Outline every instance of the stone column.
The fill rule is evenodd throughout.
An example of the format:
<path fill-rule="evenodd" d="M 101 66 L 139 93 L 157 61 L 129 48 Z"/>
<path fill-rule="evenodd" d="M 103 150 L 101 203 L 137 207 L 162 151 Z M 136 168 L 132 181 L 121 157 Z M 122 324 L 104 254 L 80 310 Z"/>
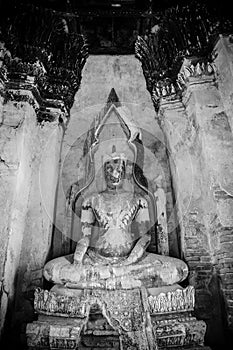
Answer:
<path fill-rule="evenodd" d="M 50 121 L 44 121 L 38 122 L 40 108 L 37 97 L 38 93 L 33 85 L 29 83 L 31 77 L 27 77 L 25 81 L 16 84 L 13 80 L 7 82 L 0 130 L 1 146 L 1 175 L 2 179 L 0 192 L 1 202 L 1 250 L 0 259 L 2 287 L 1 306 L 1 331 L 4 324 L 6 313 L 10 310 L 16 319 L 18 318 L 17 309 L 17 303 L 15 304 L 15 295 L 22 297 L 22 292 L 28 291 L 30 285 L 41 283 L 41 270 L 46 260 L 50 244 L 54 211 L 61 141 L 63 133 L 59 120 L 64 114 L 60 108 L 47 108 L 46 113 L 53 117 Z M 24 302 L 24 312 L 29 312 Z M 13 310 L 13 300 L 15 309 Z M 43 116 L 45 112 L 43 108 Z"/>
<path fill-rule="evenodd" d="M 232 251 L 233 247 L 233 240 L 232 236 L 233 224 L 233 160 L 232 156 L 233 152 L 233 137 L 229 121 L 220 94 L 212 75 L 211 77 L 195 78 L 189 79 L 186 94 L 184 97 L 188 115 L 194 117 L 199 130 L 202 152 L 202 182 L 206 184 L 206 191 L 202 195 L 205 200 L 205 225 L 209 232 L 210 251 L 217 269 L 221 278 L 222 287 L 227 307 L 227 313 L 229 326 L 233 327 L 233 293 L 232 289 L 233 257 Z"/>
<path fill-rule="evenodd" d="M 30 105 L 25 104 L 21 110 L 14 105 L 12 101 L 3 106 L 2 115 L 2 120 L 0 130 L 0 135 L 1 161 L 0 166 L 1 184 L 0 193 L 1 237 L 0 260 L 0 276 L 2 284 L 1 289 L 2 293 L 1 298 L 1 318 L 0 328 L 2 329 L 7 309 L 8 302 L 14 289 L 14 277 L 18 266 L 20 250 L 22 239 L 23 222 L 22 217 L 25 213 L 25 209 L 27 194 L 28 187 L 27 178 L 30 173 L 30 169 L 26 170 L 26 165 L 22 158 L 24 149 L 23 145 L 24 133 L 23 123 L 26 112 L 29 116 L 32 112 Z M 25 187 L 22 184 L 24 173 L 25 173 Z M 9 278 L 13 278 L 11 283 Z M 10 245 L 11 238 L 13 239 Z M 13 251 L 15 246 L 15 251 Z"/>
<path fill-rule="evenodd" d="M 200 278 L 198 271 L 202 273 L 205 271 L 206 275 L 210 274 L 212 269 L 208 233 L 205 228 L 203 213 L 205 207 L 202 197 L 202 192 L 205 191 L 205 186 L 201 180 L 200 144 L 199 131 L 192 116 L 189 116 L 181 99 L 174 95 L 173 98 L 167 97 L 162 98 L 160 104 L 159 116 L 161 121 L 161 126 L 166 136 L 173 185 L 176 201 L 174 210 L 177 213 L 178 225 L 180 233 L 182 256 L 189 266 L 190 270 L 190 283 L 195 285 L 197 294 L 202 294 L 197 300 L 197 307 L 209 299 L 208 294 L 201 288 L 203 278 Z"/>
<path fill-rule="evenodd" d="M 181 58 L 180 44 L 169 25 L 170 21 L 144 37 L 139 37 L 136 43 L 136 55 L 141 62 L 147 85 L 156 109 L 161 108 L 159 112 L 162 126 L 170 149 L 170 160 L 172 172 L 173 184 L 176 196 L 184 257 L 190 267 L 190 283 L 195 285 L 197 292 L 197 306 L 198 317 L 209 319 L 207 331 L 207 337 L 213 345 L 221 345 L 218 341 L 225 341 L 225 335 L 221 331 L 221 327 L 225 327 L 226 322 L 222 322 L 223 317 L 227 318 L 228 324 L 232 327 L 233 290 L 232 279 L 233 274 L 232 251 L 232 174 L 233 166 L 232 153 L 233 101 L 232 97 L 233 79 L 233 65 L 232 61 L 233 47 L 232 36 L 220 36 L 213 53 L 214 65 L 207 62 L 207 58 L 201 59 L 193 56 L 206 56 L 206 51 L 213 39 L 213 35 L 222 32 L 229 31 L 229 23 L 224 23 L 224 18 L 212 18 L 210 13 L 206 18 L 207 13 L 202 11 L 205 7 L 200 6 L 187 14 L 188 22 L 184 22 L 181 15 L 176 18 L 174 13 L 174 23 L 182 27 L 183 49 L 193 59 L 185 59 L 178 75 L 178 80 L 174 79 L 177 74 L 177 63 Z M 198 18 L 195 34 L 190 38 L 191 27 Z M 179 143 L 177 136 L 177 129 L 182 138 Z M 190 158 L 193 171 L 187 166 Z M 167 33 L 170 29 L 171 36 L 167 40 Z M 205 28 L 205 20 L 208 16 L 208 24 Z M 184 119 L 181 112 L 176 112 L 183 108 Z M 193 183 L 193 189 L 190 194 L 190 188 Z M 221 306 L 226 303 L 226 310 Z M 176 91 L 177 86 L 181 92 Z M 169 42 L 169 50 L 166 49 Z M 176 100 L 179 94 L 180 100 Z M 189 210 L 184 213 L 188 206 Z"/>
<path fill-rule="evenodd" d="M 0 114 L 2 121 L 0 126 L 1 154 L 0 170 L 2 174 L 2 180 L 0 190 L 1 237 L 0 256 L 0 278 L 2 282 L 0 298 L 0 333 L 3 329 L 3 324 L 8 325 L 5 329 L 9 340 L 19 342 L 16 332 L 11 338 L 12 324 L 16 331 L 20 334 L 22 325 L 31 320 L 33 309 L 32 300 L 34 287 L 42 284 L 42 269 L 48 257 L 50 248 L 54 217 L 59 167 L 61 144 L 70 109 L 73 104 L 75 94 L 80 85 L 82 69 L 88 55 L 86 43 L 83 37 L 75 33 L 57 32 L 56 25 L 51 27 L 49 23 L 53 20 L 49 13 L 42 15 L 37 13 L 36 17 L 40 23 L 33 27 L 20 24 L 30 22 L 35 13 L 24 13 L 19 14 L 18 20 L 8 21 L 9 27 L 4 28 L 5 44 L 0 43 L 0 78 L 3 78 L 5 86 L 3 93 L 4 104 L 1 117 L 1 97 L 0 101 Z M 42 27 L 44 34 L 43 40 L 40 34 Z M 36 44 L 33 38 L 37 38 Z"/>
<path fill-rule="evenodd" d="M 51 121 L 46 121 L 35 127 L 31 136 L 27 140 L 27 145 L 30 156 L 29 161 L 31 169 L 31 176 L 29 186 L 28 206 L 19 264 L 20 268 L 17 273 L 16 298 L 14 313 L 14 325 L 17 331 L 21 322 L 26 322 L 33 314 L 33 309 L 29 299 L 33 294 L 35 287 L 43 285 L 43 280 L 42 271 L 45 263 L 48 259 L 51 243 L 55 211 L 56 195 L 60 165 L 59 166 L 61 147 L 63 136 L 63 128 L 59 121 L 65 116 L 61 109 L 58 107 L 52 109 L 52 114 L 55 118 Z"/>
<path fill-rule="evenodd" d="M 229 288 L 231 273 L 229 264 L 225 267 L 222 260 L 228 256 L 229 260 L 231 254 L 226 252 L 233 248 L 223 243 L 231 236 L 232 218 L 232 203 L 228 193 L 232 185 L 233 159 L 232 161 L 233 141 L 231 131 L 224 109 L 219 92 L 216 87 L 213 70 L 210 64 L 204 63 L 185 61 L 178 78 L 184 91 L 181 99 L 177 99 L 174 95 L 161 97 L 159 114 L 162 127 L 167 139 L 173 182 L 176 196 L 177 210 L 181 234 L 182 247 L 185 261 L 189 264 L 190 271 L 189 282 L 195 286 L 196 294 L 196 310 L 197 316 L 205 320 L 209 326 L 208 331 L 212 333 L 210 341 L 214 342 L 214 336 L 218 339 L 223 337 L 222 323 L 219 319 L 224 312 L 221 308 L 221 293 L 218 283 L 218 269 L 224 285 L 224 292 Z M 230 311 L 231 299 L 228 293 L 224 293 Z M 229 273 L 224 278 L 220 268 Z M 222 265 L 219 264 L 221 258 Z"/>

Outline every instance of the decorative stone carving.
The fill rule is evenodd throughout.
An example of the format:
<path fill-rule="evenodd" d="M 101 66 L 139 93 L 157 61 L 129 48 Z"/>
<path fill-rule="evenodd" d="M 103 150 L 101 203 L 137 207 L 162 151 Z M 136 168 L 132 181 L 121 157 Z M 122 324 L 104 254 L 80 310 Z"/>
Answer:
<path fill-rule="evenodd" d="M 192 348 L 193 346 L 202 347 L 199 349 L 202 349 L 205 334 L 206 330 L 206 324 L 202 321 L 197 321 L 195 317 L 179 317 L 176 319 L 170 319 L 159 321 L 154 320 L 153 324 L 155 328 L 157 336 L 159 348 L 165 349 L 170 348 L 176 348 L 177 346 L 182 347 L 188 346 L 188 348 Z"/>
<path fill-rule="evenodd" d="M 74 96 L 78 89 L 80 84 L 82 70 L 88 55 L 87 45 L 85 39 L 82 35 L 73 32 L 64 28 L 64 19 L 58 16 L 54 16 L 50 11 L 44 12 L 37 8 L 24 10 L 20 7 L 17 13 L 9 20 L 4 23 L 2 30 L 2 36 L 6 44 L 1 44 L 1 60 L 0 69 L 1 75 L 5 75 L 10 80 L 17 84 L 22 81 L 35 85 L 37 87 L 42 98 L 48 100 L 61 100 L 68 111 L 73 104 Z M 34 20 L 32 24 L 32 17 Z M 47 108 L 47 101 L 45 102 Z"/>
<path fill-rule="evenodd" d="M 42 314 L 51 315 L 55 315 L 65 317 L 81 317 L 81 318 L 86 316 L 86 307 L 85 309 L 86 300 L 85 293 L 81 296 L 79 298 L 75 297 L 63 296 L 58 295 L 54 292 L 38 288 L 35 290 L 34 307 L 35 311 Z"/>
<path fill-rule="evenodd" d="M 113 331 L 100 331 L 100 334 L 115 334 L 113 330 L 117 330 L 124 345 L 122 349 L 126 349 L 129 343 L 136 349 L 152 349 L 155 347 L 154 338 L 155 334 L 159 349 L 176 346 L 202 346 L 206 329 L 206 324 L 202 321 L 198 321 L 190 313 L 194 307 L 194 288 L 190 286 L 185 289 L 178 288 L 173 291 L 166 291 L 156 296 L 148 295 L 145 289 L 137 289 L 125 291 L 87 290 L 78 297 L 71 297 L 67 295 L 65 289 L 59 291 L 59 294 L 45 290 L 37 289 L 35 292 L 35 309 L 39 315 L 39 320 L 32 323 L 27 326 L 27 336 L 29 349 L 35 347 L 38 349 L 44 346 L 47 349 L 58 348 L 73 349 L 79 345 L 81 332 L 86 328 L 85 333 L 89 334 L 88 325 L 89 313 L 92 307 L 96 305 L 105 317 L 107 321 L 112 327 Z M 145 321 L 151 323 L 153 327 L 154 337 L 149 328 L 144 328 Z M 44 314 L 52 316 L 60 316 L 52 321 L 43 317 Z M 70 304 L 74 305 L 71 314 L 70 310 Z M 64 321 L 58 321 L 62 316 Z M 144 318 L 148 311 L 149 315 Z M 98 326 L 96 331 L 98 334 Z"/>
<path fill-rule="evenodd" d="M 34 349 L 36 346 L 36 349 L 76 349 L 79 343 L 80 339 L 80 333 L 82 329 L 84 322 L 81 318 L 80 320 L 76 320 L 75 325 L 65 324 L 49 324 L 48 322 L 44 321 L 35 322 L 27 325 L 27 343 L 29 349 Z"/>
<path fill-rule="evenodd" d="M 185 59 L 179 73 L 178 72 L 177 79 L 177 83 L 181 90 L 182 89 L 183 89 L 186 85 L 191 79 L 192 78 L 199 78 L 210 76 L 214 74 L 214 67 L 212 63 L 207 61 L 207 62 L 202 60 L 204 59 L 198 59 L 196 58 L 192 60 Z"/>
<path fill-rule="evenodd" d="M 116 291 L 86 290 L 80 299 L 66 297 L 46 290 L 36 290 L 35 299 L 35 309 L 40 314 L 45 314 L 53 316 L 74 317 L 74 321 L 71 324 L 64 322 L 60 325 L 58 321 L 53 322 L 45 321 L 37 321 L 27 326 L 27 330 L 28 346 L 39 348 L 44 344 L 50 349 L 57 348 L 71 349 L 76 348 L 80 340 L 80 333 L 87 323 L 91 307 L 97 304 L 113 329 L 118 330 L 122 344 L 121 349 L 129 349 L 131 345 L 135 349 L 157 349 L 152 330 L 152 326 L 149 319 L 144 319 L 147 314 L 147 295 L 145 291 L 138 289 L 124 291 Z M 75 304 L 71 316 L 70 311 L 70 302 Z"/>
<path fill-rule="evenodd" d="M 177 289 L 174 291 L 170 291 L 166 293 L 160 293 L 159 295 L 155 296 L 149 296 L 148 299 L 149 304 L 150 308 L 150 313 L 154 315 L 155 314 L 165 313 L 193 311 L 194 309 L 195 300 L 194 295 L 195 294 L 194 287 L 190 286 L 186 287 L 188 288 L 182 289 Z"/>
<path fill-rule="evenodd" d="M 34 307 L 35 311 L 41 314 L 54 315 L 66 317 L 85 317 L 87 314 L 87 300 L 91 298 L 92 300 L 92 304 L 98 303 L 98 298 L 103 298 L 106 303 L 110 294 L 117 296 L 118 307 L 121 308 L 125 305 L 126 306 L 124 299 L 129 292 L 130 291 L 124 292 L 110 293 L 101 291 L 89 293 L 86 290 L 78 297 L 65 296 L 59 295 L 54 292 L 38 288 L 35 290 Z M 148 302 L 151 315 L 175 312 L 185 312 L 194 310 L 195 300 L 194 296 L 195 292 L 193 286 L 189 286 L 184 289 L 178 288 L 174 291 L 165 292 L 155 296 L 151 295 L 148 296 Z M 117 307 L 116 303 L 115 307 Z"/>
<path fill-rule="evenodd" d="M 230 32 L 232 28 L 232 23 L 226 18 L 220 16 L 212 11 L 201 2 L 195 1 L 185 6 L 178 6 L 169 9 L 164 13 L 159 15 L 156 22 L 146 35 L 140 35 L 135 44 L 135 55 L 141 62 L 147 85 L 147 88 L 151 95 L 152 100 L 157 111 L 159 104 L 161 98 L 179 96 L 180 92 L 183 88 L 187 77 L 194 76 L 199 76 L 204 74 L 211 75 L 213 70 L 210 57 L 213 43 L 213 38 L 225 31 Z M 204 62 L 196 63 L 185 69 L 185 72 L 180 73 L 177 81 L 177 76 L 183 61 L 185 57 L 201 57 L 205 58 Z M 193 26 L 195 26 L 195 34 L 190 35 L 193 31 Z"/>

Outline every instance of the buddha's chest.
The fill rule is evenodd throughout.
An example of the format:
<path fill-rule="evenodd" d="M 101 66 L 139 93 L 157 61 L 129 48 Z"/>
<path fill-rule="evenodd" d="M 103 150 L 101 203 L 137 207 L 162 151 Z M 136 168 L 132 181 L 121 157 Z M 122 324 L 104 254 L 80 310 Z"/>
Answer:
<path fill-rule="evenodd" d="M 138 208 L 137 200 L 132 196 L 126 194 L 116 195 L 112 195 L 104 194 L 98 196 L 95 201 L 93 207 L 97 220 L 104 226 L 109 226 L 105 228 L 115 227 L 119 227 L 123 228 L 122 225 L 124 226 L 129 225 L 132 221 L 137 212 Z"/>

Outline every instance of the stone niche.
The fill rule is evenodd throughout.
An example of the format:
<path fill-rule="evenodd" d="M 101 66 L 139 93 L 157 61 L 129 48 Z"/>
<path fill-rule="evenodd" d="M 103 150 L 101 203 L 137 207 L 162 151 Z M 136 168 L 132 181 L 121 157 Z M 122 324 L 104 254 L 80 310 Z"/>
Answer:
<path fill-rule="evenodd" d="M 159 153 L 151 144 L 150 131 L 144 130 L 125 103 L 122 102 L 112 87 L 104 105 L 96 114 L 81 142 L 77 140 L 82 152 L 78 159 L 80 177 L 65 182 L 68 192 L 66 199 L 65 225 L 62 231 L 64 236 L 59 243 L 58 231 L 54 231 L 54 249 L 60 245 L 64 251 L 59 251 L 59 257 L 51 260 L 45 265 L 44 276 L 47 281 L 56 284 L 50 289 L 35 289 L 34 309 L 38 315 L 37 320 L 27 325 L 27 343 L 29 349 L 94 349 L 99 348 L 151 350 L 164 349 L 203 349 L 206 326 L 204 321 L 198 320 L 193 316 L 195 301 L 194 287 L 190 286 L 185 288 L 178 284 L 186 279 L 188 274 L 188 267 L 183 261 L 164 255 L 170 255 L 168 231 L 161 235 L 155 209 L 160 209 L 157 203 L 161 196 L 161 192 L 171 188 L 168 163 L 161 161 L 166 159 L 166 149 L 163 138 L 160 142 L 163 156 L 157 157 Z M 133 223 L 134 219 L 138 220 L 141 230 L 146 222 L 152 225 L 152 245 L 146 253 L 147 245 L 141 246 L 141 240 L 148 236 L 148 228 L 137 240 L 129 255 L 117 256 L 115 249 L 110 250 L 112 255 L 102 255 L 94 243 L 91 247 L 91 239 L 83 247 L 81 242 L 87 242 L 84 229 L 88 228 L 90 236 L 100 232 L 101 239 L 113 232 L 118 235 L 135 234 Z M 123 159 L 122 152 L 126 161 L 120 189 L 115 198 L 109 188 L 105 192 L 105 185 L 109 186 L 108 177 L 102 178 L 100 170 L 105 168 L 104 156 L 111 157 L 112 161 Z M 93 260 L 81 260 L 82 264 L 75 266 L 75 258 L 80 247 L 85 249 L 82 259 L 91 258 L 93 252 Z M 124 259 L 130 257 L 132 251 L 137 247 L 141 248 L 139 257 L 134 250 L 136 259 L 124 265 Z M 67 154 L 63 164 L 75 164 Z M 96 194 L 102 201 L 102 206 L 95 207 Z M 89 221 L 89 212 L 97 213 L 93 221 Z M 63 256 L 72 252 L 76 241 L 78 241 L 74 255 Z M 132 193 L 133 197 L 124 201 L 122 196 Z M 137 218 L 142 207 L 143 218 Z M 155 120 L 151 120 L 149 124 L 156 126 Z M 108 219 L 105 227 L 104 214 Z M 94 201 L 89 202 L 90 194 Z M 70 152 L 74 156 L 75 148 Z M 126 219 L 126 228 L 122 227 Z M 93 228 L 87 227 L 93 222 Z M 164 239 L 157 240 L 160 235 Z M 115 207 L 121 210 L 115 212 Z M 120 204 L 115 202 L 116 197 Z M 83 235 L 77 236 L 80 231 Z M 131 191 L 127 189 L 133 187 Z"/>
<path fill-rule="evenodd" d="M 157 115 L 152 104 L 149 94 L 146 89 L 145 80 L 139 63 L 134 56 L 99 56 L 90 56 L 84 68 L 82 82 L 79 90 L 76 96 L 74 105 L 71 111 L 71 119 L 64 137 L 62 154 L 60 178 L 57 195 L 55 226 L 54 230 L 53 241 L 51 252 L 51 256 L 55 257 L 70 251 L 74 245 L 72 242 L 73 238 L 66 233 L 67 231 L 64 224 L 66 202 L 73 184 L 78 182 L 81 183 L 85 182 L 85 171 L 86 157 L 84 149 L 85 140 L 87 139 L 89 129 L 93 127 L 94 120 L 98 119 L 106 108 L 107 101 L 111 94 L 111 90 L 114 89 L 120 104 L 120 110 L 122 114 L 126 115 L 129 120 L 140 129 L 142 140 L 144 147 L 144 162 L 143 171 L 154 194 L 157 190 L 156 197 L 160 191 L 165 198 L 165 204 L 166 209 L 165 216 L 167 220 L 167 228 L 169 243 L 169 251 L 170 255 L 180 257 L 179 238 L 179 234 L 176 223 L 176 208 L 173 200 L 171 179 L 170 172 L 170 166 L 168 162 L 166 142 L 156 119 Z"/>

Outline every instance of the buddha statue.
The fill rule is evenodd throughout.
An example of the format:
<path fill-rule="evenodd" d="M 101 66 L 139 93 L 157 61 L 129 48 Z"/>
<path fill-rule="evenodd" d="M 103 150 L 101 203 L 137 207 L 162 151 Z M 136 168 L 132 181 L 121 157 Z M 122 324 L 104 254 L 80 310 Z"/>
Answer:
<path fill-rule="evenodd" d="M 104 161 L 103 168 L 106 187 L 102 192 L 90 194 L 83 200 L 81 212 L 81 225 L 82 235 L 73 254 L 57 258 L 50 261 L 44 266 L 44 276 L 48 281 L 74 289 L 131 289 L 141 287 L 151 288 L 175 284 L 185 279 L 188 274 L 187 265 L 181 260 L 167 256 L 150 253 L 146 251 L 151 239 L 149 234 L 150 220 L 147 197 L 139 192 L 133 191 L 126 191 L 123 185 L 126 173 L 126 157 L 122 154 L 118 154 L 115 150 Z"/>
<path fill-rule="evenodd" d="M 144 166 L 144 150 L 141 131 L 126 118 L 121 108 L 112 103 L 109 108 L 99 115 L 90 129 L 86 138 L 82 161 L 85 165 L 82 180 L 73 183 L 67 196 L 63 235 L 77 241 L 74 253 L 59 257 L 46 263 L 44 269 L 44 277 L 54 284 L 48 291 L 37 287 L 35 292 L 34 307 L 39 319 L 27 325 L 27 342 L 30 349 L 39 349 L 44 346 L 49 349 L 61 348 L 78 349 L 82 345 L 83 336 L 91 335 L 91 344 L 95 345 L 103 340 L 107 346 L 108 335 L 118 333 L 119 346 L 120 350 L 157 350 L 161 348 L 191 346 L 202 345 L 206 328 L 204 322 L 195 320 L 190 313 L 194 307 L 194 287 L 183 288 L 178 284 L 188 276 L 188 266 L 182 261 L 163 254 L 168 254 L 168 240 L 166 228 L 166 217 L 164 213 L 166 198 L 157 180 L 155 193 L 151 193 L 152 184 L 147 182 L 142 170 Z M 166 241 L 161 243 L 162 232 L 166 234 Z M 157 224 L 157 240 L 153 235 Z M 156 248 L 162 254 L 156 254 Z"/>

